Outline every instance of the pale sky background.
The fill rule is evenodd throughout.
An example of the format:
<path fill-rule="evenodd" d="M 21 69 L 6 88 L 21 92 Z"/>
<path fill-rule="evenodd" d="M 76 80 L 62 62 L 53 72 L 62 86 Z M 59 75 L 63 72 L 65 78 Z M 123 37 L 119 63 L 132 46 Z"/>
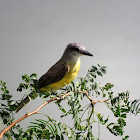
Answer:
<path fill-rule="evenodd" d="M 94 57 L 81 57 L 82 65 L 78 77 L 84 76 L 92 64 L 100 63 L 108 67 L 107 75 L 104 75 L 103 82 L 111 82 L 115 84 L 114 90 L 115 92 L 130 91 L 131 100 L 140 98 L 139 88 L 140 80 L 140 2 L 139 0 L 73 0 L 68 1 L 64 0 L 40 0 L 42 1 L 34 0 L 0 0 L 0 80 L 7 81 L 8 88 L 13 94 L 15 99 L 20 99 L 24 95 L 17 92 L 16 89 L 21 81 L 21 77 L 24 73 L 29 75 L 35 72 L 38 74 L 38 78 L 46 72 L 61 56 L 67 44 L 71 42 L 75 42 L 83 44 L 90 52 L 94 54 Z M 139 116 L 129 115 L 127 121 L 127 126 L 124 133 L 129 135 L 131 140 L 138 140 L 140 136 L 140 125 Z M 59 119 L 59 112 L 55 104 L 51 104 L 40 110 L 55 119 Z M 106 129 L 101 127 L 101 140 L 121 140 L 121 138 L 113 135 Z M 31 112 L 41 104 L 42 99 L 37 99 L 28 104 Z M 41 115 L 34 115 L 22 121 L 20 124 L 25 127 L 29 125 L 29 121 L 31 121 L 35 118 L 41 118 Z M 108 115 L 109 111 L 101 105 L 97 105 L 97 111 L 104 111 Z M 25 108 L 16 115 L 18 119 L 27 112 Z M 64 123 L 72 121 L 66 118 L 65 118 Z M 96 127 L 94 132 L 97 133 Z"/>

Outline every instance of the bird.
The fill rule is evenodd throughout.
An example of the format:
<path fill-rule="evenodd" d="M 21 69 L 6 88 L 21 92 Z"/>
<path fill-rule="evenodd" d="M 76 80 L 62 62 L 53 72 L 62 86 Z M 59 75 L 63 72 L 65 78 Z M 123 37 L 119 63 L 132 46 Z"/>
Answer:
<path fill-rule="evenodd" d="M 38 82 L 38 89 L 41 91 L 54 92 L 62 88 L 70 83 L 74 80 L 78 73 L 80 69 L 81 64 L 80 57 L 80 56 L 85 55 L 90 56 L 94 56 L 90 52 L 86 50 L 84 46 L 79 43 L 69 43 L 66 48 L 61 58 L 42 76 L 40 78 Z M 23 107 L 30 101 L 30 99 L 27 95 L 27 97 L 21 101 L 21 104 L 20 102 L 16 111 L 17 112 Z"/>

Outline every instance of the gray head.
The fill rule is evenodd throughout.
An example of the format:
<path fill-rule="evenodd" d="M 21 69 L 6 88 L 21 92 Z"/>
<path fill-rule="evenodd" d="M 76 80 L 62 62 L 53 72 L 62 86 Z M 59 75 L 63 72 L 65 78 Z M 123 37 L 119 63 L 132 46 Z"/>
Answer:
<path fill-rule="evenodd" d="M 65 50 L 64 54 L 67 55 L 68 55 L 68 54 L 72 56 L 73 55 L 78 57 L 82 55 L 94 56 L 86 50 L 84 46 L 83 46 L 79 43 L 71 43 L 69 44 L 68 44 Z"/>

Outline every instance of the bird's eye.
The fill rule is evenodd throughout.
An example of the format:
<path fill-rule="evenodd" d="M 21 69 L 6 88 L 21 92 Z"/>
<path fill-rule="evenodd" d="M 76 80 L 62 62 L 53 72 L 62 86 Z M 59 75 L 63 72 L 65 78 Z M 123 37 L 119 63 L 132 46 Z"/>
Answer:
<path fill-rule="evenodd" d="M 79 50 L 79 48 L 73 48 L 73 50 L 78 52 Z"/>

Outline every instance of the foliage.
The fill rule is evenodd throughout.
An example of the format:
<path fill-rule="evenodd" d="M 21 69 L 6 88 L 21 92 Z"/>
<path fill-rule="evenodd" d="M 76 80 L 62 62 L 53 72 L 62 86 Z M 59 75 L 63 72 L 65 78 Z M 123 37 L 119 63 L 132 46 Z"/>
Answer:
<path fill-rule="evenodd" d="M 30 123 L 27 130 L 25 132 L 21 127 L 21 126 L 17 124 L 4 134 L 4 139 L 13 139 L 20 140 L 18 139 L 26 140 L 39 139 L 37 140 L 45 139 L 50 140 L 48 139 L 64 140 L 65 138 L 71 140 L 100 140 L 100 126 L 99 128 L 98 137 L 95 136 L 93 129 L 93 125 L 97 122 L 98 126 L 105 125 L 106 127 L 113 135 L 122 137 L 122 140 L 128 140 L 129 136 L 124 136 L 124 127 L 126 126 L 126 122 L 127 114 L 130 113 L 137 115 L 140 111 L 139 104 L 140 106 L 140 101 L 137 99 L 133 101 L 129 101 L 129 93 L 128 91 L 116 94 L 112 89 L 114 85 L 110 83 L 107 83 L 103 86 L 95 80 L 98 77 L 103 77 L 106 72 L 107 66 L 101 66 L 98 64 L 97 66 L 93 66 L 89 69 L 87 74 L 85 77 L 81 77 L 76 83 L 73 82 L 69 85 L 60 93 L 51 94 L 46 92 L 40 92 L 37 87 L 38 83 L 37 79 L 37 75 L 33 73 L 32 75 L 28 76 L 26 74 L 22 76 L 23 83 L 20 83 L 17 89 L 18 92 L 24 91 L 26 96 L 28 96 L 31 100 L 35 98 L 36 94 L 45 98 L 51 98 L 60 96 L 60 97 L 70 91 L 70 95 L 66 97 L 65 101 L 69 107 L 68 111 L 62 104 L 64 100 L 60 100 L 55 102 L 56 104 L 62 112 L 61 118 L 64 118 L 68 116 L 72 116 L 73 126 L 68 126 L 59 121 L 55 120 L 51 118 L 47 115 L 45 120 L 40 119 L 36 119 Z M 0 107 L 1 127 L 6 127 L 13 123 L 15 119 L 15 110 L 17 109 L 19 101 L 15 101 L 7 88 L 6 83 L 1 81 L 0 84 L 1 88 L 0 103 Z M 105 106 L 111 111 L 113 115 L 116 119 L 116 122 L 111 122 L 111 117 L 109 116 L 105 117 L 102 113 L 96 112 L 94 106 L 96 105 L 90 99 L 85 106 L 82 101 L 88 97 L 93 98 L 101 98 L 100 102 L 104 102 Z M 31 96 L 28 95 L 32 92 Z M 87 95 L 85 93 L 86 90 Z"/>

